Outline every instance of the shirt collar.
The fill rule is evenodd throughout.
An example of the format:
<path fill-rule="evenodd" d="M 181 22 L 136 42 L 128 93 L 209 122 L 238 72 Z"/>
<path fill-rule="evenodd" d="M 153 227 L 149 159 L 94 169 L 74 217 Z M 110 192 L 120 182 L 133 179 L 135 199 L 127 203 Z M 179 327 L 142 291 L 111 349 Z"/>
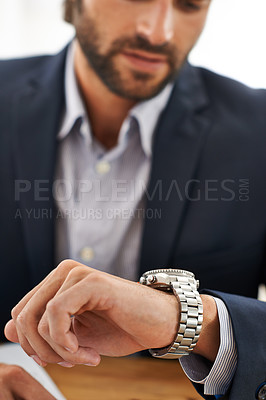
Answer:
<path fill-rule="evenodd" d="M 144 151 L 147 156 L 151 156 L 152 154 L 153 135 L 160 116 L 162 112 L 165 108 L 167 104 L 171 94 L 173 87 L 173 83 L 169 83 L 158 95 L 151 99 L 138 104 L 130 111 L 130 115 L 136 118 L 139 124 L 140 132 L 141 143 Z"/>
<path fill-rule="evenodd" d="M 89 143 L 92 141 L 91 131 L 86 110 L 79 89 L 74 69 L 74 42 L 72 42 L 69 47 L 67 54 L 65 72 L 65 102 L 66 106 L 65 111 L 59 132 L 57 138 L 60 140 L 64 139 L 71 131 L 78 118 L 82 118 L 81 133 Z M 119 143 L 123 140 L 126 135 L 125 128 L 130 125 L 130 120 L 133 116 L 138 121 L 142 148 L 148 158 L 152 155 L 152 151 L 153 135 L 160 116 L 166 106 L 171 94 L 174 84 L 170 83 L 156 96 L 149 100 L 139 103 L 131 109 L 128 116 L 122 125 L 119 135 Z"/>
<path fill-rule="evenodd" d="M 65 80 L 64 84 L 65 88 L 65 111 L 59 132 L 57 138 L 60 140 L 64 139 L 71 131 L 77 119 L 82 119 L 82 126 L 85 126 L 84 122 L 87 118 L 87 114 L 79 89 L 75 73 L 74 66 L 74 42 L 72 42 L 69 47 L 67 53 L 66 59 L 65 74 Z M 88 134 L 90 135 L 89 129 Z"/>

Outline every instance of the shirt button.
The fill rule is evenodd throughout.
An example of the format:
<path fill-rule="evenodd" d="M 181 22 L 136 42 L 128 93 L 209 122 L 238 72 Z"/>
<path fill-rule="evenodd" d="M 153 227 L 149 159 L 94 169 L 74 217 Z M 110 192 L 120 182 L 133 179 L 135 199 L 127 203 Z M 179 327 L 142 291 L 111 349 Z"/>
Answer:
<path fill-rule="evenodd" d="M 103 175 L 109 172 L 111 167 L 109 163 L 106 161 L 101 161 L 96 164 L 96 171 L 101 175 Z"/>
<path fill-rule="evenodd" d="M 88 262 L 92 260 L 94 257 L 94 252 L 92 248 L 88 247 L 85 247 L 80 251 L 80 255 L 82 259 L 84 262 Z"/>

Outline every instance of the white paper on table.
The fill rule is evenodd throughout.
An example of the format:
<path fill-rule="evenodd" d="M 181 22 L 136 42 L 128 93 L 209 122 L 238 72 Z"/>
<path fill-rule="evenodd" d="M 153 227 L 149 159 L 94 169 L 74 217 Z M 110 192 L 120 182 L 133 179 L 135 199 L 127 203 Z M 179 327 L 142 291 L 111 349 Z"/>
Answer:
<path fill-rule="evenodd" d="M 20 366 L 26 370 L 30 374 L 49 392 L 58 400 L 66 400 L 53 381 L 44 369 L 33 361 L 22 349 L 19 344 L 10 343 L 0 344 L 0 363 L 12 364 Z"/>

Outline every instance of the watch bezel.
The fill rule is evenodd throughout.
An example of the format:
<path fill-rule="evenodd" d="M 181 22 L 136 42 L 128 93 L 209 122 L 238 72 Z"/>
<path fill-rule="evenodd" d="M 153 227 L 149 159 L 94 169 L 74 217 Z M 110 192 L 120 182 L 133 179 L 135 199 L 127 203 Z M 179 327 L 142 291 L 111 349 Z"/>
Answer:
<path fill-rule="evenodd" d="M 168 268 L 166 269 L 158 269 L 146 271 L 146 272 L 142 274 L 142 277 L 145 277 L 149 275 L 155 275 L 159 273 L 165 273 L 171 275 L 181 276 L 183 275 L 188 276 L 195 279 L 195 275 L 192 272 L 181 269 L 175 269 Z"/>

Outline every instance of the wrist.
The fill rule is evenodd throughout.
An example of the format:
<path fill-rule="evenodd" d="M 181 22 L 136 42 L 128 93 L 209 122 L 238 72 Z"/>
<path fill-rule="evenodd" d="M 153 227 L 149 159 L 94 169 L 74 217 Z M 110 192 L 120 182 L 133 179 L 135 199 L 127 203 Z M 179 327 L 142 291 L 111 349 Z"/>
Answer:
<path fill-rule="evenodd" d="M 162 343 L 158 348 L 162 348 L 167 347 L 173 343 L 177 335 L 178 329 L 179 329 L 180 319 L 181 313 L 179 303 L 176 298 L 174 294 L 159 293 L 164 296 L 167 302 L 166 306 L 167 308 L 167 321 L 165 321 L 164 326 L 164 333 Z"/>
<path fill-rule="evenodd" d="M 150 298 L 153 304 L 152 308 L 149 312 L 148 320 L 150 325 L 149 329 L 149 338 L 148 349 L 154 349 L 163 348 L 167 347 L 173 343 L 176 337 L 179 326 L 180 316 L 180 309 L 179 304 L 176 298 L 173 294 L 163 292 L 149 288 Z"/>
<path fill-rule="evenodd" d="M 220 327 L 218 313 L 216 304 L 214 299 L 210 296 L 206 295 L 202 295 L 201 297 L 203 305 L 203 317 L 202 330 L 197 344 L 194 350 L 194 353 L 198 354 L 214 363 L 219 349 L 220 343 Z"/>

